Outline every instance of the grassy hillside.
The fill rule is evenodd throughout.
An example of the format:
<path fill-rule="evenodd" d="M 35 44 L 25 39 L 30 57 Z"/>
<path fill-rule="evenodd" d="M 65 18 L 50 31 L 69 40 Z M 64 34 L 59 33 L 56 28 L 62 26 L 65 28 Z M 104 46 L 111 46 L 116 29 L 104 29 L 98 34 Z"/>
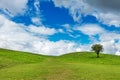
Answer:
<path fill-rule="evenodd" d="M 99 55 L 101 56 L 100 58 L 96 58 L 96 54 L 91 52 L 87 52 L 73 53 L 68 54 L 57 57 L 49 56 L 45 56 L 28 53 L 23 52 L 13 51 L 8 50 L 0 49 L 0 80 L 120 80 L 120 57 L 118 56 L 103 54 Z"/>

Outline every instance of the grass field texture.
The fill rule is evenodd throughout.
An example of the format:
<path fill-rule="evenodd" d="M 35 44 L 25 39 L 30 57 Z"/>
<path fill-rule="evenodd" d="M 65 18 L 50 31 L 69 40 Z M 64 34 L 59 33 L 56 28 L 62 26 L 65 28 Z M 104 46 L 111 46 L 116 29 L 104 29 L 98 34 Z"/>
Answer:
<path fill-rule="evenodd" d="M 96 58 L 96 54 L 92 52 L 78 52 L 67 54 L 60 56 L 46 56 L 35 54 L 23 52 L 15 51 L 10 50 L 0 49 L 0 80 L 120 80 L 120 58 L 119 56 L 104 54 L 100 54 L 100 58 Z"/>

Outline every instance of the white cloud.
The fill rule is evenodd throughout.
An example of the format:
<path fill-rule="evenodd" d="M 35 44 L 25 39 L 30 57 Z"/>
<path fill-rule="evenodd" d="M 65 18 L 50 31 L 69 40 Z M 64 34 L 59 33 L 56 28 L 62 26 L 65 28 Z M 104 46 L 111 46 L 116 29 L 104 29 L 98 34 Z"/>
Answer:
<path fill-rule="evenodd" d="M 98 18 L 99 21 L 110 26 L 113 25 L 117 27 L 120 27 L 120 22 L 119 24 L 120 19 L 119 15 L 111 13 L 101 13 L 101 12 L 97 14 L 92 14 L 97 18 Z"/>
<path fill-rule="evenodd" d="M 100 40 L 104 42 L 105 41 L 115 40 L 119 40 L 120 38 L 120 34 L 115 33 L 111 32 L 112 33 L 109 32 L 107 32 L 101 35 L 100 36 Z"/>
<path fill-rule="evenodd" d="M 46 35 L 50 35 L 54 34 L 55 30 L 54 29 L 50 29 L 45 27 L 27 26 L 27 27 L 21 24 L 18 24 L 9 20 L 4 17 L 5 16 L 0 15 L 0 21 L 1 19 L 0 26 L 0 47 L 3 48 L 16 50 L 23 51 L 31 52 L 36 53 L 47 55 L 59 55 L 71 52 L 77 51 L 79 50 L 76 43 L 68 41 L 63 41 L 63 40 L 55 42 L 50 41 L 43 36 L 36 36 L 32 33 L 25 31 L 28 29 L 25 29 L 30 27 L 33 29 L 31 29 L 34 33 L 38 33 Z M 43 32 L 40 32 L 41 31 Z"/>
<path fill-rule="evenodd" d="M 0 0 L 0 10 L 1 10 L 10 17 L 14 17 L 14 16 L 28 13 L 30 12 L 26 12 L 27 10 L 30 11 L 32 10 L 30 7 L 29 8 L 27 4 L 29 0 L 21 0 L 23 1 L 19 0 L 12 0 L 12 2 L 9 0 Z M 41 25 L 42 23 L 41 22 L 41 18 L 40 5 L 40 1 L 39 0 L 35 0 L 33 4 L 34 6 L 33 7 L 35 8 L 34 12 L 35 14 L 34 15 L 30 15 L 31 19 L 31 20 L 33 23 L 33 24 L 37 25 Z"/>
<path fill-rule="evenodd" d="M 34 2 L 34 6 L 36 10 L 36 14 L 39 15 L 40 11 L 39 7 L 40 9 L 40 4 L 39 0 L 35 0 Z"/>
<path fill-rule="evenodd" d="M 82 12 L 83 13 L 87 13 L 86 12 L 88 13 L 92 11 L 91 10 L 90 7 L 86 4 L 85 4 L 83 0 L 53 0 L 56 7 L 64 7 L 68 9 L 70 14 L 76 22 L 79 22 L 81 17 Z"/>
<path fill-rule="evenodd" d="M 115 54 L 117 50 L 117 48 L 116 48 L 114 40 L 108 40 L 110 41 L 102 42 L 100 43 L 103 45 L 104 49 L 104 53 Z"/>
<path fill-rule="evenodd" d="M 62 41 L 53 42 L 46 40 L 47 41 L 37 43 L 35 44 L 35 48 L 42 51 L 40 52 L 43 53 L 50 55 L 48 54 L 50 53 L 52 55 L 59 55 L 71 52 L 77 51 L 78 49 L 76 46 L 76 44 L 72 42 L 66 41 L 60 40 Z"/>
<path fill-rule="evenodd" d="M 38 17 L 32 17 L 31 19 L 33 23 L 33 24 L 37 25 L 41 25 L 42 23 L 41 24 L 41 19 Z"/>
<path fill-rule="evenodd" d="M 33 24 L 37 25 L 41 25 L 42 24 L 41 21 L 42 21 L 40 8 L 40 1 L 39 0 L 35 0 L 33 4 L 34 4 L 35 12 L 34 10 L 35 14 L 31 19 L 31 20 L 33 23 Z"/>
<path fill-rule="evenodd" d="M 118 55 L 120 55 L 120 39 L 119 41 L 116 45 L 115 43 L 115 46 L 117 49 L 115 54 Z"/>
<path fill-rule="evenodd" d="M 59 8 L 63 7 L 69 10 L 69 12 L 73 18 L 75 20 L 73 21 L 80 22 L 81 20 L 81 15 L 91 15 L 95 16 L 98 20 L 104 24 L 106 24 L 110 26 L 113 25 L 117 27 L 120 27 L 120 22 L 119 24 L 120 19 L 120 15 L 119 10 L 117 12 L 113 10 L 107 9 L 108 10 L 103 10 L 104 6 L 100 7 L 99 7 L 100 5 L 100 3 L 95 3 L 97 2 L 101 2 L 99 1 L 98 0 L 94 2 L 94 0 L 92 0 L 93 5 L 90 4 L 91 1 L 87 0 L 59 0 L 61 1 L 57 0 L 53 0 L 56 7 L 61 7 Z M 97 4 L 99 4 L 99 5 L 95 5 Z M 113 5 L 114 7 L 115 5 L 115 4 Z M 111 1 L 114 2 L 116 1 Z M 111 7 L 112 8 L 112 4 Z"/>
<path fill-rule="evenodd" d="M 115 33 L 113 32 L 109 32 L 105 30 L 99 26 L 94 24 L 88 24 L 86 25 L 75 27 L 75 30 L 78 30 L 85 34 L 89 36 L 90 40 L 92 36 L 93 40 L 92 38 L 92 44 L 88 44 L 87 46 L 83 45 L 81 45 L 81 49 L 82 51 L 87 50 L 87 51 L 90 50 L 91 45 L 94 44 L 99 43 L 103 45 L 104 49 L 104 53 L 106 53 L 120 55 L 120 46 L 119 48 L 120 42 L 120 34 Z M 95 37 L 94 39 L 94 35 L 95 35 L 98 34 L 99 36 L 97 41 Z M 119 42 L 116 42 L 117 41 Z"/>
<path fill-rule="evenodd" d="M 44 35 L 54 35 L 56 33 L 58 32 L 53 28 L 49 28 L 44 26 L 35 27 L 37 26 L 30 25 L 27 30 L 34 33 Z"/>
<path fill-rule="evenodd" d="M 119 44 L 120 46 L 120 34 L 115 33 L 111 32 L 112 33 L 109 32 L 105 32 L 107 33 L 101 34 L 99 40 L 100 38 L 100 42 L 104 47 L 104 51 L 105 53 L 109 53 L 113 54 L 120 55 L 119 53 L 120 49 Z M 116 43 L 116 41 L 117 41 L 117 42 Z"/>
<path fill-rule="evenodd" d="M 11 0 L 0 0 L 0 9 L 1 9 L 6 13 L 9 15 L 12 14 L 10 15 L 15 15 L 24 13 L 24 11 L 26 8 L 26 7 L 28 0 L 21 0 L 23 1 L 19 0 L 12 0 L 12 3 Z"/>
<path fill-rule="evenodd" d="M 89 35 L 93 35 L 100 34 L 105 32 L 105 30 L 98 25 L 94 24 L 87 24 L 82 26 L 76 27 L 75 26 L 75 30 L 78 30 L 85 34 Z"/>
<path fill-rule="evenodd" d="M 61 33 L 65 33 L 63 29 L 58 29 L 58 32 Z"/>
<path fill-rule="evenodd" d="M 61 25 L 67 30 L 65 31 L 72 33 L 70 32 L 74 32 L 73 31 L 70 25 L 68 24 L 63 24 L 65 25 Z"/>

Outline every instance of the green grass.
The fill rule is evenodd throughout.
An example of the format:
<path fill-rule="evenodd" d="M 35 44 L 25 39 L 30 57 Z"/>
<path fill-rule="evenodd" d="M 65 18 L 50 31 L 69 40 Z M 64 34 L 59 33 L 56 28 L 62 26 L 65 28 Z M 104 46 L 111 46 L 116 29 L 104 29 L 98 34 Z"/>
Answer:
<path fill-rule="evenodd" d="M 103 54 L 100 54 L 100 58 L 96 58 L 96 54 L 92 52 L 80 52 L 72 53 L 60 56 L 46 56 L 34 54 L 23 52 L 0 49 L 0 80 L 120 80 L 120 58 L 119 56 Z"/>

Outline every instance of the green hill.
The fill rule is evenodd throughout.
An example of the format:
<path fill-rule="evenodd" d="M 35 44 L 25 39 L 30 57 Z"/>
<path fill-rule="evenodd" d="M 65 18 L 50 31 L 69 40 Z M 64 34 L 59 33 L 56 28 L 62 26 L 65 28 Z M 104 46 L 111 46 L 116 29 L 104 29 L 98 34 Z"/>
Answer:
<path fill-rule="evenodd" d="M 120 80 L 120 58 L 119 56 L 103 54 L 100 54 L 100 58 L 96 58 L 96 54 L 92 52 L 80 52 L 67 54 L 60 56 L 46 56 L 34 54 L 24 52 L 14 51 L 10 50 L 0 49 L 0 80 Z"/>

